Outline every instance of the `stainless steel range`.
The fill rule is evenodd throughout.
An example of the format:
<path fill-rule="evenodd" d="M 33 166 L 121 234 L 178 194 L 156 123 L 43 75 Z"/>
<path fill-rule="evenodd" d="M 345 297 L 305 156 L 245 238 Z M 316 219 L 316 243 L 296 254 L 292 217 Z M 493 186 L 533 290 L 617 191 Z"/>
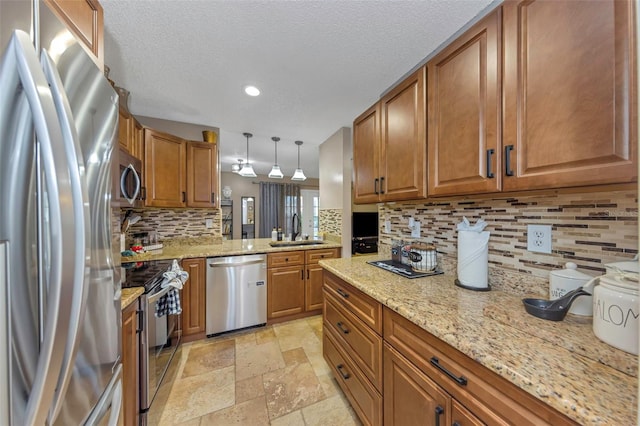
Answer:
<path fill-rule="evenodd" d="M 148 417 L 155 417 L 152 412 L 154 401 L 160 387 L 169 376 L 168 372 L 181 342 L 181 333 L 180 328 L 181 314 L 156 316 L 156 306 L 162 297 L 170 291 L 172 287 L 163 287 L 165 280 L 163 275 L 172 265 L 172 260 L 151 261 L 122 264 L 124 281 L 121 287 L 145 287 L 145 293 L 141 296 L 140 357 L 140 417 L 142 426 L 148 424 Z M 164 404 L 155 404 L 158 408 Z"/>

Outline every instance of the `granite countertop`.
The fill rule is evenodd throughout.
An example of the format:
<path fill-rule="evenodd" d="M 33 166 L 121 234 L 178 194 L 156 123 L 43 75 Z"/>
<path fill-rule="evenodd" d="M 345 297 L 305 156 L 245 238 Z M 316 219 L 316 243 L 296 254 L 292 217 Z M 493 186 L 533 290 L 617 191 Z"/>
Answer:
<path fill-rule="evenodd" d="M 320 244 L 302 244 L 280 247 L 273 247 L 268 244 L 272 242 L 268 237 L 263 239 L 233 240 L 223 241 L 220 243 L 209 242 L 205 239 L 184 240 L 179 243 L 167 245 L 161 250 L 145 253 L 127 257 L 122 257 L 121 262 L 133 262 L 149 260 L 174 259 L 178 259 L 204 257 L 218 257 L 222 256 L 256 254 L 300 250 L 308 250 L 332 248 L 339 248 L 343 246 L 340 243 L 327 240 Z"/>
<path fill-rule="evenodd" d="M 125 309 L 135 301 L 138 297 L 144 293 L 144 287 L 132 287 L 130 288 L 123 288 L 121 291 L 121 310 Z"/>
<path fill-rule="evenodd" d="M 592 332 L 591 318 L 568 315 L 563 322 L 552 322 L 536 318 L 526 313 L 521 301 L 522 297 L 494 290 L 487 292 L 476 292 L 456 287 L 453 283 L 455 277 L 449 274 L 417 279 L 407 279 L 368 264 L 368 260 L 383 260 L 376 256 L 321 260 L 320 265 L 396 312 L 532 395 L 581 424 L 637 424 L 638 358 L 601 342 Z"/>

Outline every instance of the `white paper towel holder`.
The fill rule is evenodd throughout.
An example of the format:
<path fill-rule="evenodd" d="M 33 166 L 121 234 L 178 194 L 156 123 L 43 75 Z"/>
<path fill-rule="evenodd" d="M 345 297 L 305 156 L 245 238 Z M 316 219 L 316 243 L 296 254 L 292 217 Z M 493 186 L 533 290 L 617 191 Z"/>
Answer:
<path fill-rule="evenodd" d="M 459 287 L 469 290 L 482 292 L 486 292 L 491 290 L 491 288 L 490 283 L 489 285 L 488 283 L 486 287 L 477 287 L 465 285 L 461 283 L 458 279 L 455 279 L 454 284 Z"/>

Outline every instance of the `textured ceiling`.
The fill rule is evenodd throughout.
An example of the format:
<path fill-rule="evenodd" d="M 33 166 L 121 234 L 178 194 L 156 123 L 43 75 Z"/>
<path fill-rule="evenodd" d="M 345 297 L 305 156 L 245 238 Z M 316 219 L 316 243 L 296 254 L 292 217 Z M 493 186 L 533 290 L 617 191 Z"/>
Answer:
<path fill-rule="evenodd" d="M 487 6 L 492 0 L 337 1 L 225 0 L 101 0 L 105 15 L 105 62 L 111 69 L 110 79 L 131 91 L 129 108 L 134 114 L 221 128 L 220 155 L 223 171 L 228 171 L 231 163 L 246 156 L 246 141 L 241 132 L 250 132 L 255 135 L 250 141 L 250 159 L 258 174 L 267 174 L 274 160 L 273 135 L 281 138 L 278 147 L 278 162 L 286 175 L 290 177 L 296 167 L 297 153 L 294 140 L 304 141 L 301 151 L 301 165 L 308 177 L 318 177 L 318 146 L 342 126 L 351 127 L 353 119 L 378 99 L 381 94 Z M 252 99 L 242 92 L 246 84 L 258 85 L 263 94 Z"/>

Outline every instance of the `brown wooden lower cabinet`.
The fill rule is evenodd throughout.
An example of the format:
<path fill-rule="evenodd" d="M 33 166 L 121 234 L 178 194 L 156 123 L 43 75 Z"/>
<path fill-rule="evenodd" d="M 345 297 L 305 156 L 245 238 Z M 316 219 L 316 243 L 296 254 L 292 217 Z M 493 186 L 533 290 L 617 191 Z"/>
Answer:
<path fill-rule="evenodd" d="M 451 425 L 451 397 L 445 392 L 433 381 L 387 344 L 384 344 L 384 424 L 400 426 L 409 425 Z"/>
<path fill-rule="evenodd" d="M 272 319 L 302 313 L 304 310 L 304 299 L 305 295 L 304 288 L 304 266 L 288 266 L 268 270 L 268 277 L 267 318 Z"/>
<path fill-rule="evenodd" d="M 181 292 L 182 320 L 181 326 L 183 338 L 187 341 L 196 340 L 205 337 L 206 323 L 205 311 L 206 307 L 206 258 L 192 258 L 182 260 L 182 268 L 189 273 L 189 278 L 185 284 Z"/>
<path fill-rule="evenodd" d="M 125 426 L 137 426 L 139 423 L 139 355 L 138 322 L 138 309 L 139 299 L 134 302 L 122 311 L 122 340 L 123 390 L 123 420 Z"/>
<path fill-rule="evenodd" d="M 316 264 L 314 265 L 309 265 L 305 267 L 306 276 L 305 289 L 305 310 L 308 311 L 318 310 L 322 309 L 323 303 L 323 297 L 322 288 L 323 284 L 322 275 L 323 268 Z"/>

